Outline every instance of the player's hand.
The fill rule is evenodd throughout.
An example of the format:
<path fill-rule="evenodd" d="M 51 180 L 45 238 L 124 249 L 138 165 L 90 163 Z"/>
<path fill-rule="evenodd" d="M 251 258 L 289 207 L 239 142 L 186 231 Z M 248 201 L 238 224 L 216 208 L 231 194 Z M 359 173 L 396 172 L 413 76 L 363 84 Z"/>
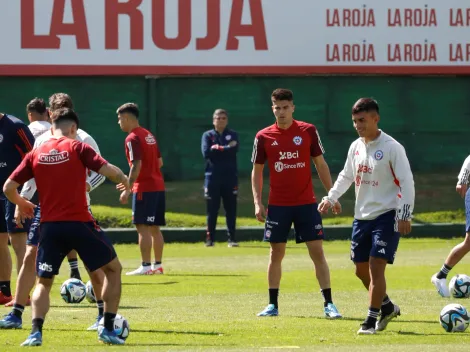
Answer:
<path fill-rule="evenodd" d="M 25 221 L 26 220 L 20 212 L 19 207 L 17 206 L 15 207 L 14 220 L 18 228 L 23 228 L 23 224 Z"/>
<path fill-rule="evenodd" d="M 29 201 L 25 199 L 23 201 L 17 205 L 19 213 L 23 220 L 24 219 L 32 219 L 34 216 L 34 211 L 36 207 L 36 205 Z M 17 225 L 19 226 L 18 222 Z M 20 222 L 21 224 L 21 219 Z"/>
<path fill-rule="evenodd" d="M 266 218 L 266 212 L 264 207 L 263 204 L 255 204 L 255 215 L 257 220 L 264 223 Z"/>
<path fill-rule="evenodd" d="M 128 203 L 128 199 L 131 193 L 129 190 L 125 190 L 121 193 L 120 198 L 120 203 L 122 204 L 126 204 Z"/>
<path fill-rule="evenodd" d="M 411 234 L 411 221 L 409 220 L 399 220 L 398 223 L 398 232 L 402 235 L 408 235 L 410 232 Z"/>
<path fill-rule="evenodd" d="M 86 183 L 86 191 L 88 194 L 91 190 L 91 186 L 87 181 Z"/>
<path fill-rule="evenodd" d="M 237 145 L 237 141 L 231 141 L 228 145 L 228 146 L 233 147 L 235 147 Z"/>
<path fill-rule="evenodd" d="M 331 204 L 328 200 L 324 199 L 326 200 L 322 200 L 318 207 L 318 211 L 322 214 L 327 214 L 329 209 L 331 208 Z M 340 210 L 341 212 L 341 205 L 339 205 Z M 335 210 L 336 209 L 333 209 L 333 213 Z M 339 204 L 339 202 L 336 203 Z"/>
<path fill-rule="evenodd" d="M 468 186 L 466 185 L 468 184 L 458 184 L 456 187 L 457 194 L 458 192 L 462 198 L 464 198 L 466 194 Z"/>
<path fill-rule="evenodd" d="M 332 210 L 333 214 L 337 215 L 341 213 L 342 211 L 342 207 L 339 201 L 337 201 L 333 207 Z"/>
<path fill-rule="evenodd" d="M 211 150 L 224 150 L 224 147 L 220 145 L 216 144 L 211 146 Z"/>

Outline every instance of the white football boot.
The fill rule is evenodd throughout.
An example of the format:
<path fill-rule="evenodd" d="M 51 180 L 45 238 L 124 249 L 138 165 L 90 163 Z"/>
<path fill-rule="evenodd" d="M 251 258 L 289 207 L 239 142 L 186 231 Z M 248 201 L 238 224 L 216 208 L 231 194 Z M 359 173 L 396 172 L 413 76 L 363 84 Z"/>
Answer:
<path fill-rule="evenodd" d="M 145 275 L 153 275 L 154 273 L 154 272 L 151 265 L 146 266 L 142 266 L 142 264 L 140 267 L 133 271 L 129 272 L 126 273 L 126 276 L 130 276 Z"/>
<path fill-rule="evenodd" d="M 450 297 L 450 293 L 448 288 L 447 281 L 444 277 L 444 279 L 439 279 L 437 278 L 437 274 L 434 274 L 431 279 L 432 284 L 433 283 L 437 290 L 439 294 L 443 297 Z"/>

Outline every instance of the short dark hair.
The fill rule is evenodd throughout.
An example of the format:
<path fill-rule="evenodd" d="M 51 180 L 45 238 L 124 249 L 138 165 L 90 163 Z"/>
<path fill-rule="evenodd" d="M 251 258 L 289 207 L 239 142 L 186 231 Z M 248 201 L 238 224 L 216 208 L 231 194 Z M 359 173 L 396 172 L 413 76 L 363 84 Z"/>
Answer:
<path fill-rule="evenodd" d="M 133 103 L 126 103 L 119 107 L 116 112 L 118 114 L 129 113 L 133 115 L 137 118 L 139 117 L 139 108 L 137 104 Z"/>
<path fill-rule="evenodd" d="M 68 94 L 64 93 L 54 93 L 49 99 L 49 108 L 52 112 L 53 111 L 63 108 L 73 109 L 74 108 L 72 99 L 71 98 Z"/>
<path fill-rule="evenodd" d="M 26 107 L 27 112 L 35 112 L 42 115 L 43 114 L 46 112 L 46 104 L 44 100 L 36 97 L 29 102 Z"/>
<path fill-rule="evenodd" d="M 352 114 L 354 115 L 363 112 L 374 112 L 379 113 L 379 106 L 377 101 L 372 98 L 361 98 L 353 105 L 352 110 Z"/>
<path fill-rule="evenodd" d="M 213 114 L 213 117 L 216 117 L 214 116 L 221 114 L 225 114 L 228 118 L 228 114 L 226 110 L 224 109 L 219 109 L 221 108 L 217 109 L 216 109 Z"/>
<path fill-rule="evenodd" d="M 271 95 L 271 99 L 272 101 L 281 100 L 293 101 L 293 93 L 292 91 L 288 89 L 279 88 L 275 90 L 274 90 Z"/>
<path fill-rule="evenodd" d="M 55 109 L 51 117 L 52 123 L 57 126 L 60 126 L 62 122 L 74 122 L 77 126 L 78 129 L 79 125 L 79 118 L 75 111 L 73 109 L 67 108 L 60 108 L 56 110 Z"/>

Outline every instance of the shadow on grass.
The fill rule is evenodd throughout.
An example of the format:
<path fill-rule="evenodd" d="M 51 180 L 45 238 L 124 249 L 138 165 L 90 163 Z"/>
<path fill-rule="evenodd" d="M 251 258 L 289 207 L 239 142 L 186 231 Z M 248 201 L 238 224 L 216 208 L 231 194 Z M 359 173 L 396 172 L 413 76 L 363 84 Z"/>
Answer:
<path fill-rule="evenodd" d="M 400 319 L 392 321 L 392 324 L 397 323 L 412 323 L 414 324 L 419 323 L 432 324 L 436 324 L 436 320 L 405 320 Z M 295 318 L 305 319 L 326 320 L 335 320 L 333 319 L 328 319 L 324 317 L 318 316 L 292 316 Z M 354 321 L 363 322 L 364 318 L 343 317 L 343 318 L 337 320 L 340 321 Z"/>
<path fill-rule="evenodd" d="M 165 276 L 171 276 L 190 277 L 247 277 L 250 275 L 236 274 L 169 274 Z"/>
<path fill-rule="evenodd" d="M 73 309 L 97 309 L 96 305 L 81 305 L 77 304 L 79 305 L 64 305 L 66 306 L 53 305 L 49 306 L 52 308 L 65 309 L 75 310 Z M 148 307 L 134 306 L 119 306 L 119 309 L 148 309 Z"/>
<path fill-rule="evenodd" d="M 143 333 L 166 334 L 190 335 L 213 336 L 226 335 L 219 332 L 215 332 L 193 331 L 184 331 L 168 330 L 146 329 L 136 329 L 132 328 L 131 331 L 133 333 Z M 48 328 L 44 330 L 51 331 L 63 331 L 67 332 L 74 331 L 82 332 L 85 330 L 78 328 Z M 90 331 L 90 333 L 96 333 L 96 331 Z"/>
<path fill-rule="evenodd" d="M 399 331 L 396 333 L 400 335 L 411 336 L 442 336 L 446 334 L 444 333 L 439 334 L 435 333 L 422 333 L 407 331 Z"/>
<path fill-rule="evenodd" d="M 162 283 L 156 282 L 143 282 L 145 283 L 139 282 L 134 282 L 122 283 L 123 286 L 144 285 L 169 285 L 176 284 L 180 283 L 176 281 L 171 281 L 169 282 L 160 282 Z"/>

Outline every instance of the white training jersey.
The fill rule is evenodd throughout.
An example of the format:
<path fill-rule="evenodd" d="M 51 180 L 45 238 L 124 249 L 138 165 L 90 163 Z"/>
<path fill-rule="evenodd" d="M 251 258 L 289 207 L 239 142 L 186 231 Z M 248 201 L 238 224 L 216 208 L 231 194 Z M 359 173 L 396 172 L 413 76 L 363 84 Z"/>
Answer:
<path fill-rule="evenodd" d="M 50 130 L 51 126 L 50 122 L 44 121 L 34 121 L 28 125 L 28 127 L 35 138 L 36 139 L 46 132 Z"/>
<path fill-rule="evenodd" d="M 458 176 L 458 184 L 461 185 L 468 184 L 470 173 L 470 154 L 465 160 L 463 164 L 460 172 Z"/>
<path fill-rule="evenodd" d="M 390 136 L 381 131 L 380 135 L 377 139 L 366 144 L 361 137 L 351 144 L 345 165 L 333 187 L 329 192 L 328 197 L 335 203 L 349 188 L 354 181 L 356 200 L 354 217 L 359 220 L 372 220 L 385 213 L 396 208 L 398 217 L 401 221 L 411 219 L 414 206 L 415 193 L 413 176 L 407 156 L 403 146 Z"/>
<path fill-rule="evenodd" d="M 100 154 L 100 151 L 96 142 L 89 134 L 79 128 L 77 131 L 77 136 L 76 140 L 84 143 L 90 146 L 94 149 L 96 153 Z M 105 181 L 105 176 L 104 176 L 93 171 L 89 170 L 86 181 L 90 185 L 91 189 L 90 192 L 96 188 L 100 185 Z M 21 196 L 27 199 L 31 199 L 36 191 L 36 184 L 33 178 L 25 183 L 23 187 L 21 192 Z M 49 128 L 49 130 L 36 139 L 33 148 L 34 149 L 40 146 L 49 140 L 52 136 L 52 132 Z M 90 205 L 90 197 L 88 191 L 86 195 L 88 205 Z"/>

